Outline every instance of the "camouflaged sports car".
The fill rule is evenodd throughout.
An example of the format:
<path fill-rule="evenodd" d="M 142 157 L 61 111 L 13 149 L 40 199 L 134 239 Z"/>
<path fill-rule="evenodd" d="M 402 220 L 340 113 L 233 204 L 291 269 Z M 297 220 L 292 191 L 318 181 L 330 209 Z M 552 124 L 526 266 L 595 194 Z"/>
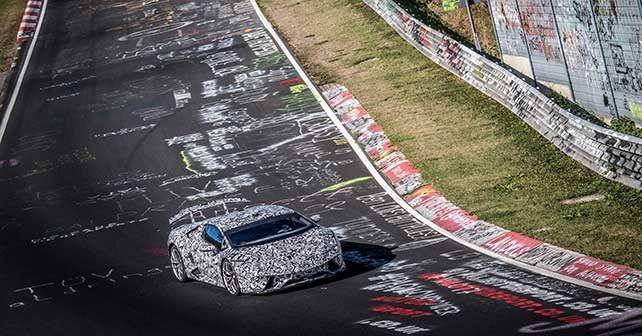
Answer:
<path fill-rule="evenodd" d="M 318 216 L 312 220 L 290 209 L 279 206 L 257 206 L 245 210 L 208 218 L 202 214 L 207 205 L 190 207 L 180 212 L 170 220 L 171 229 L 168 241 L 168 245 L 171 264 L 174 274 L 179 281 L 194 279 L 225 288 L 232 295 L 268 293 L 333 275 L 346 269 L 339 241 L 331 230 L 321 227 L 315 223 L 319 220 Z"/>

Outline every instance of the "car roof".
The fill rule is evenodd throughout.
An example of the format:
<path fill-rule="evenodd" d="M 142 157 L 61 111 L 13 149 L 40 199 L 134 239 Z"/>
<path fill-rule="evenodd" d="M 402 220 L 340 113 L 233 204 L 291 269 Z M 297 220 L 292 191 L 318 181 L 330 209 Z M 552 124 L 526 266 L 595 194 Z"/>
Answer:
<path fill-rule="evenodd" d="M 295 213 L 294 210 L 282 206 L 272 205 L 264 205 L 260 206 L 256 206 L 240 211 L 233 212 L 206 220 L 210 224 L 216 225 L 224 232 L 246 225 L 273 217 Z"/>

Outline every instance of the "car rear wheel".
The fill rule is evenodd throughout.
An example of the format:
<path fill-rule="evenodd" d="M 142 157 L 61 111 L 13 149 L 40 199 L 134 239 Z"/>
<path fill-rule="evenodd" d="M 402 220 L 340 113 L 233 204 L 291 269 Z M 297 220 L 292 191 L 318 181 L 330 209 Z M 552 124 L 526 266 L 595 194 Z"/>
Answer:
<path fill-rule="evenodd" d="M 225 286 L 229 293 L 233 295 L 240 295 L 240 290 L 237 276 L 230 262 L 226 260 L 224 260 L 221 267 L 221 271 Z"/>
<path fill-rule="evenodd" d="M 172 246 L 170 250 L 170 260 L 172 269 L 175 276 L 179 281 L 184 282 L 188 280 L 183 261 L 181 254 L 179 250 L 176 246 Z"/>

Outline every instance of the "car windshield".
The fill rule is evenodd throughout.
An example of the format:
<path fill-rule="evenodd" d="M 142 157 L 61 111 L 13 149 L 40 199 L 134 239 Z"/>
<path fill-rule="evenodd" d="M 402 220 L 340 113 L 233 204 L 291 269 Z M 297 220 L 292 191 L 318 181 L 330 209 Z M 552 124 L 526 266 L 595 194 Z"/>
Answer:
<path fill-rule="evenodd" d="M 226 232 L 230 244 L 235 247 L 242 247 L 267 243 L 273 241 L 286 238 L 295 234 L 305 231 L 315 225 L 302 216 L 289 214 L 289 215 L 275 217 L 265 220 L 242 226 Z"/>

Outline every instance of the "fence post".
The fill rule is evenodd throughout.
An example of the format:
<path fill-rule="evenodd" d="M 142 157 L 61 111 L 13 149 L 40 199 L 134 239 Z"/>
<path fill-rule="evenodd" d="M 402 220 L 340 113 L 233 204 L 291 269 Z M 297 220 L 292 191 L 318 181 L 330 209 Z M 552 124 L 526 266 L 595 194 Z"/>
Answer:
<path fill-rule="evenodd" d="M 555 10 L 553 0 L 549 0 L 551 8 L 552 18 L 558 39 L 558 41 L 564 64 L 565 69 L 569 83 L 570 92 L 572 101 L 576 101 L 572 82 L 565 53 L 559 29 Z"/>
<path fill-rule="evenodd" d="M 589 6 L 589 10 L 596 30 L 596 35 L 600 49 L 600 54 L 602 57 L 605 72 L 607 79 L 608 84 L 611 94 L 612 102 L 614 107 L 616 118 L 619 118 L 618 108 L 615 99 L 611 81 L 605 56 L 604 51 L 602 44 L 602 40 L 600 37 L 600 33 L 598 24 L 597 19 L 595 15 L 594 8 L 590 2 L 588 3 L 592 6 Z M 586 1 L 592 1 L 588 0 Z"/>
<path fill-rule="evenodd" d="M 503 63 L 503 56 L 502 49 L 499 38 L 497 33 L 496 24 L 494 18 L 494 16 L 491 3 L 493 0 L 487 0 L 486 3 L 488 4 L 488 8 L 492 24 L 493 32 L 496 42 L 498 49 L 500 61 L 501 59 Z"/>
<path fill-rule="evenodd" d="M 471 28 L 476 49 L 481 52 L 482 51 L 479 38 L 477 32 L 472 14 L 472 12 L 470 6 L 470 0 L 465 0 L 466 4 L 466 8 L 468 16 L 469 21 Z"/>
<path fill-rule="evenodd" d="M 538 83 L 536 77 L 535 71 L 533 65 L 532 59 L 530 51 L 528 39 L 526 35 L 525 31 L 521 17 L 521 11 L 518 0 L 515 0 L 515 3 L 518 14 L 518 18 L 520 26 L 522 30 L 522 35 L 524 39 L 526 46 L 527 55 L 529 60 L 529 64 L 531 69 L 533 78 L 532 78 L 535 83 L 536 87 L 538 87 Z"/>

